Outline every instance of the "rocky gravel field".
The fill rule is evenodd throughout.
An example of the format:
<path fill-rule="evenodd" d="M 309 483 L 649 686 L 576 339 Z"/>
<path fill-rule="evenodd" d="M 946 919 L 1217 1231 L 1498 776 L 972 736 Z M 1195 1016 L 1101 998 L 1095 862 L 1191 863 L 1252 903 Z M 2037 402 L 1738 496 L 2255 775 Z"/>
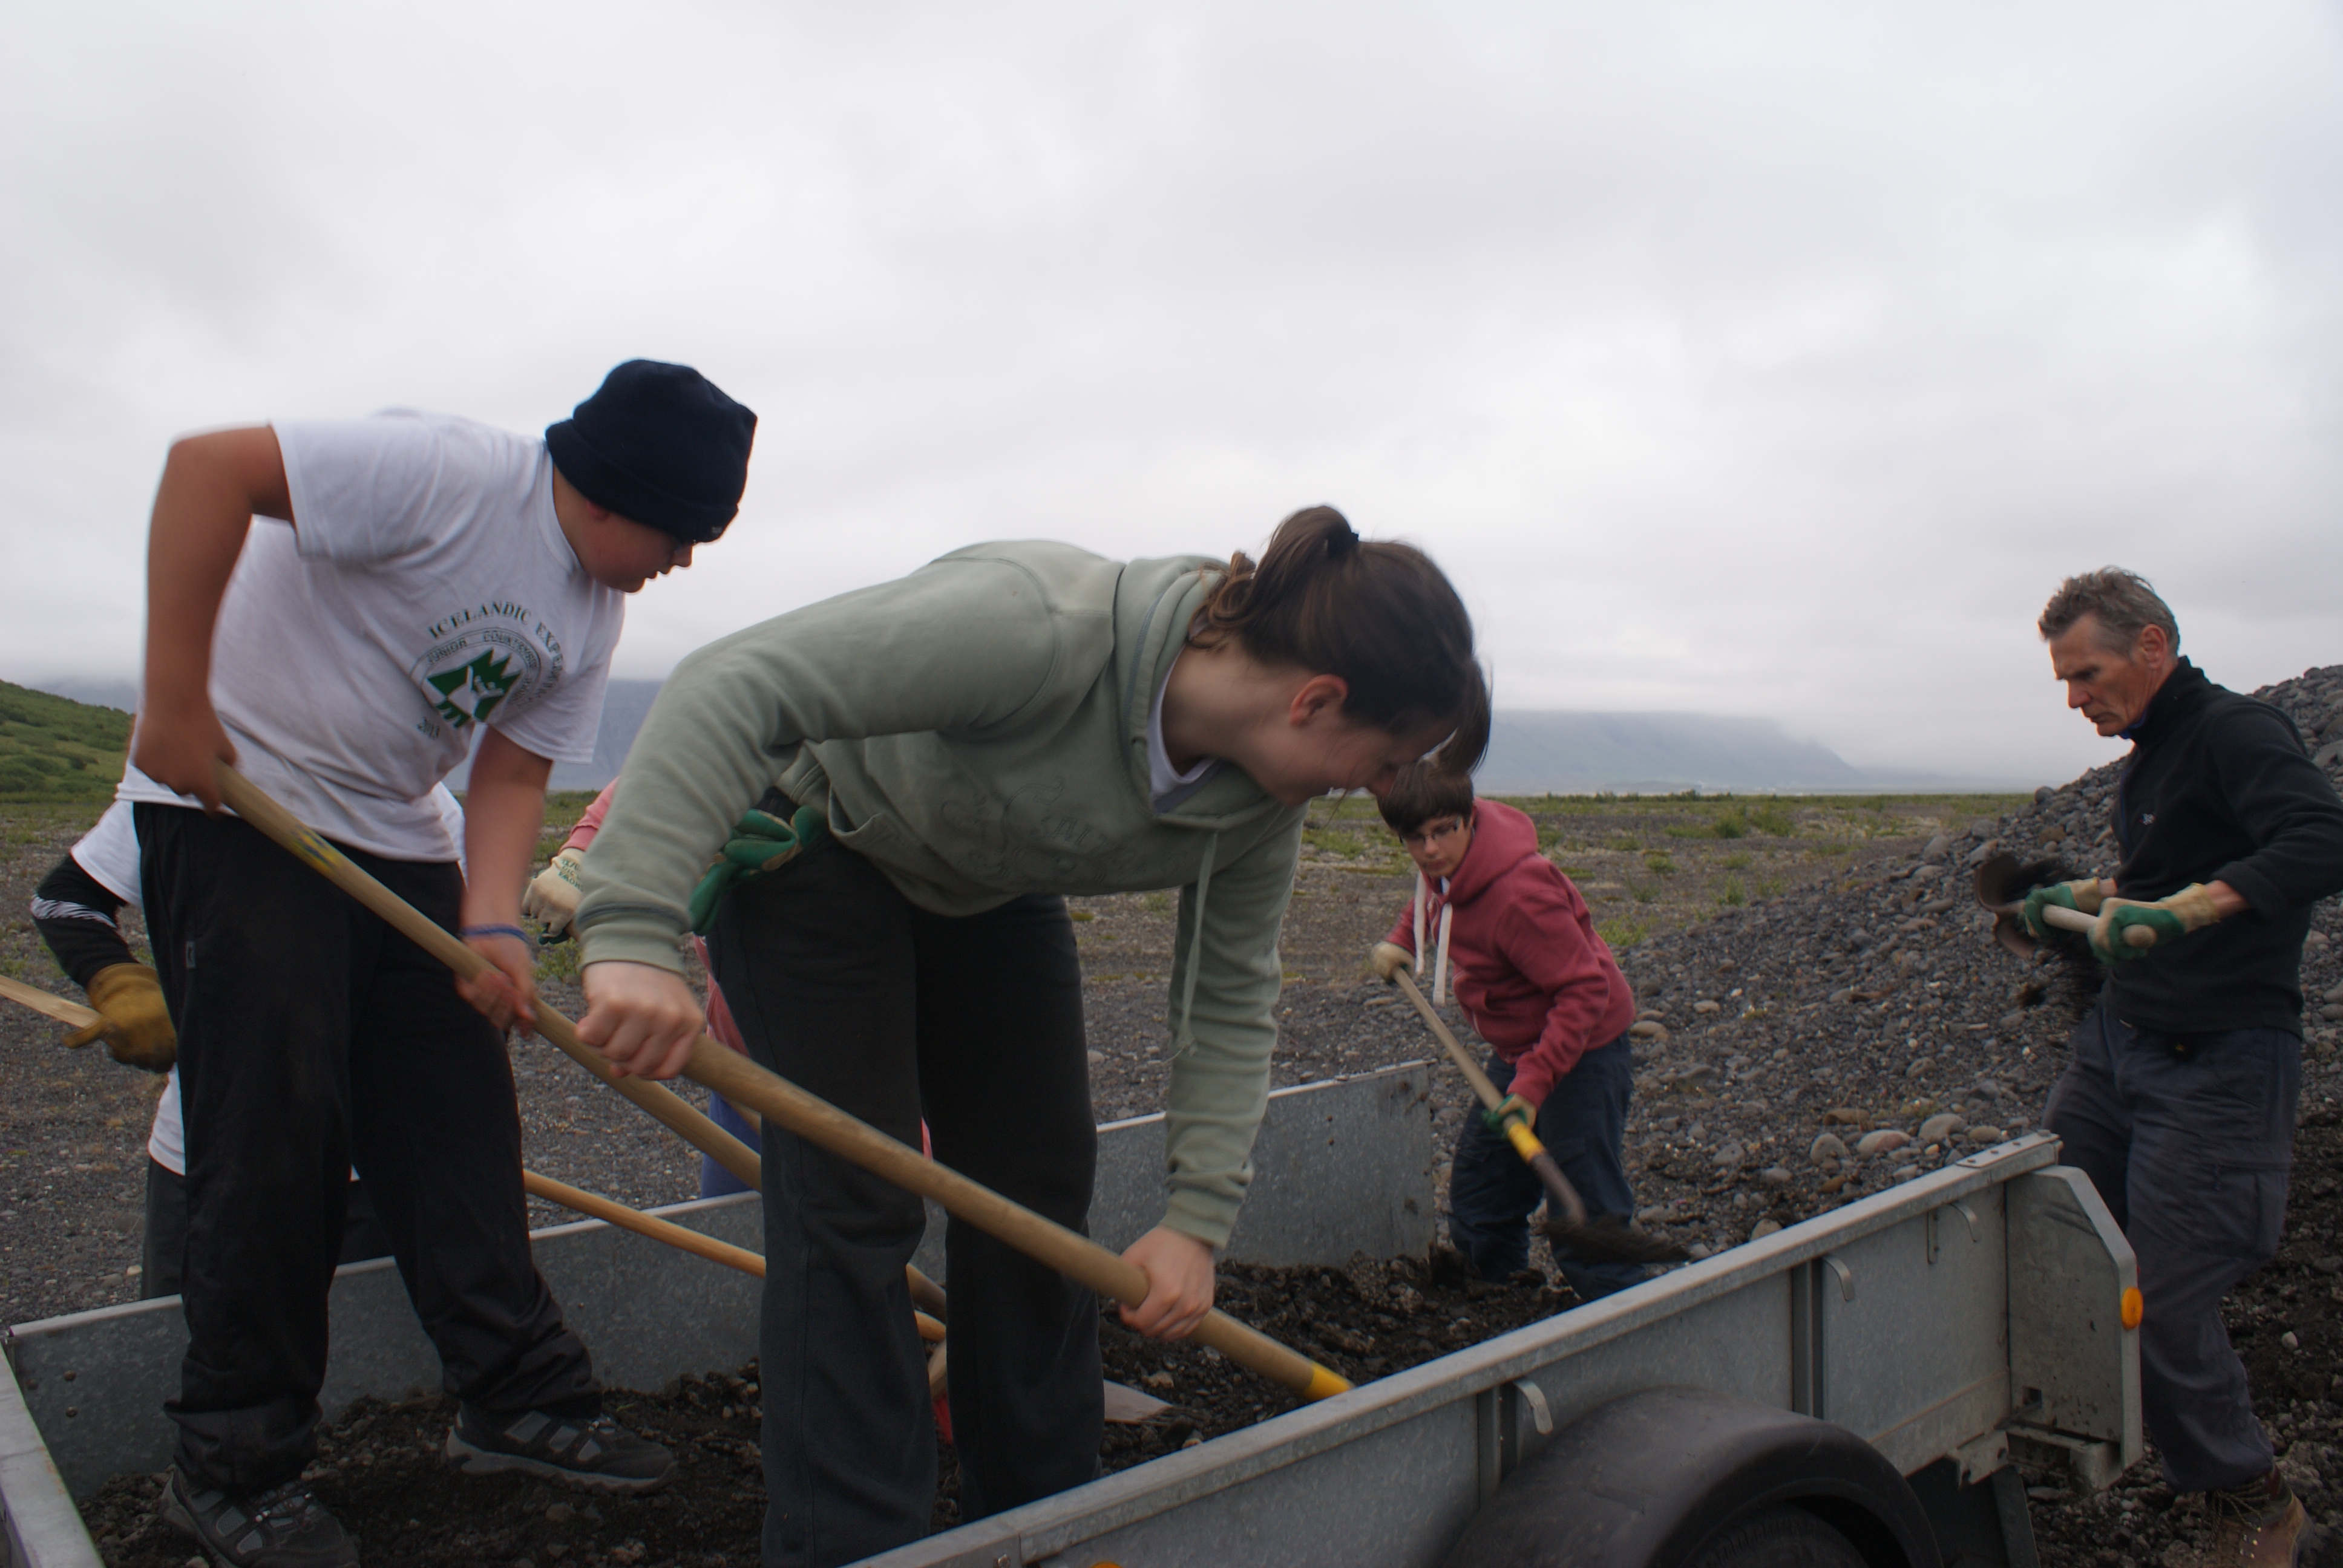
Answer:
<path fill-rule="evenodd" d="M 1877 1191 L 2036 1124 L 2091 982 L 2053 958 L 2028 964 L 1996 946 L 1968 889 L 1971 869 L 1994 853 L 2061 857 L 2085 875 L 2114 869 L 2106 810 L 2113 765 L 2032 798 L 1529 799 L 1544 847 L 1584 890 L 1639 996 L 1639 1069 L 1627 1150 L 1643 1222 L 1710 1253 Z M 146 1082 L 94 1055 L 58 1052 L 55 1028 L 14 1010 L 0 1017 L 0 1060 L 13 1091 L 0 1104 L 0 1322 L 15 1322 L 134 1296 Z M 2303 970 L 2307 1005 L 2303 1124 L 2286 1250 L 2236 1294 L 2228 1318 L 2288 1466 L 2317 1517 L 2338 1523 L 2343 1453 L 2343 907 L 2319 909 Z M 1314 810 L 1286 936 L 1277 1081 L 1300 1082 L 1425 1058 L 1432 1045 L 1403 1001 L 1357 974 L 1363 954 L 1401 910 L 1411 885 L 1403 856 L 1362 800 Z M 1165 894 L 1072 900 L 1085 970 L 1094 1101 L 1101 1121 L 1160 1109 L 1166 1067 L 1163 1016 L 1173 900 Z M 549 1174 L 644 1205 L 691 1196 L 697 1163 L 544 1046 L 518 1046 L 515 1056 L 530 1163 Z M 2153 1561 L 2188 1527 L 2146 1463 L 2100 1497 L 2071 1501 L 2046 1477 L 2032 1477 L 2046 1563 Z M 94 813 L 83 808 L 10 808 L 0 827 L 0 969 L 68 991 L 19 914 L 36 879 Z M 2330 778 L 2343 778 L 2343 665 L 2258 692 L 2290 714 Z M 1433 1113 L 1443 1139 L 1460 1126 L 1470 1097 L 1443 1072 Z M 556 1002 L 577 1000 L 558 948 L 544 970 Z"/>

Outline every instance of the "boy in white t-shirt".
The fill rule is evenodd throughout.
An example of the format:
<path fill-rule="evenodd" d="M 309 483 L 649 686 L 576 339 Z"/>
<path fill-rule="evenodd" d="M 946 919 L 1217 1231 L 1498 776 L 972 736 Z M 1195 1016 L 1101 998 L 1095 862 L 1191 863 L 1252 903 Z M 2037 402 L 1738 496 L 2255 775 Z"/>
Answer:
<path fill-rule="evenodd" d="M 360 1171 L 460 1412 L 447 1450 L 468 1471 L 520 1470 L 599 1489 L 641 1491 L 666 1481 L 672 1456 L 605 1417 L 588 1356 L 537 1274 L 528 1251 L 517 1107 L 501 1031 L 530 1018 L 534 954 L 518 920 L 552 760 L 588 760 L 626 594 L 690 559 L 730 523 L 744 487 L 755 417 L 687 367 L 627 362 L 540 442 L 450 417 L 400 412 L 338 424 L 283 423 L 186 437 L 173 447 L 154 506 L 144 696 L 123 796 L 136 804 L 147 928 L 177 1039 L 189 1198 L 181 1286 L 190 1340 L 171 1414 L 180 1434 L 163 1512 L 222 1561 L 240 1566 L 356 1563 L 347 1533 L 298 1480 L 314 1445 L 347 1171 Z M 408 902 L 459 933 L 496 968 L 466 983 L 246 824 L 220 811 L 213 768 L 233 762 Z M 465 878 L 427 794 L 468 753 Z"/>

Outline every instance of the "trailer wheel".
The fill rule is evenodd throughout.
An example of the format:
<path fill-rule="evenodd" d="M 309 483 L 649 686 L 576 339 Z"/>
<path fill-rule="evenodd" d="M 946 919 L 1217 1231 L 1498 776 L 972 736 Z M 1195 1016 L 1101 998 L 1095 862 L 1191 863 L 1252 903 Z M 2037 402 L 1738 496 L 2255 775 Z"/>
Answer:
<path fill-rule="evenodd" d="M 1827 1422 L 1695 1389 L 1663 1388 L 1626 1395 L 1584 1415 L 1518 1467 L 1467 1525 L 1442 1568 L 1933 1568 L 1940 1562 L 1936 1537 L 1916 1493 L 1893 1465 L 1856 1433 Z"/>
<path fill-rule="evenodd" d="M 1703 1548 L 1692 1568 L 1865 1568 L 1865 1559 L 1848 1538 L 1805 1509 L 1786 1505 L 1765 1509 L 1729 1526 Z"/>

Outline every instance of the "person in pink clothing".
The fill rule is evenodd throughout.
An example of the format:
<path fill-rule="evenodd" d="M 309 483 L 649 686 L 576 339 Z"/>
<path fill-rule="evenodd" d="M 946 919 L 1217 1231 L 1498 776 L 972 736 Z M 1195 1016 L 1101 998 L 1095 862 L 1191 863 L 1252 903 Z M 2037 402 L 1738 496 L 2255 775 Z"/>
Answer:
<path fill-rule="evenodd" d="M 1539 849 L 1533 820 L 1503 802 L 1475 800 L 1469 778 L 1441 775 L 1421 766 L 1404 769 L 1379 808 L 1419 869 L 1416 896 L 1371 956 L 1370 967 L 1387 982 L 1401 966 L 1429 976 L 1433 1004 L 1443 1005 L 1450 991 L 1491 1050 L 1488 1076 L 1508 1096 L 1497 1112 L 1467 1121 L 1459 1138 L 1450 1182 L 1449 1225 L 1452 1243 L 1483 1279 L 1503 1281 L 1528 1266 L 1528 1219 L 1544 1199 L 1541 1182 L 1497 1130 L 1502 1114 L 1525 1114 L 1594 1217 L 1631 1218 L 1634 1201 L 1621 1156 L 1624 1122 L 1632 1091 L 1634 995 L 1576 888 Z M 1556 1261 L 1579 1298 L 1592 1300 L 1644 1281 L 1643 1265 L 1585 1260 L 1557 1244 Z"/>
<path fill-rule="evenodd" d="M 598 831 L 617 788 L 615 782 L 604 788 L 586 810 L 549 864 L 529 885 L 523 899 L 523 916 L 542 922 L 550 937 L 564 934 L 579 902 L 579 868 L 587 849 Z M 703 966 L 710 972 L 704 1017 L 709 1036 L 732 1050 L 746 1054 L 746 1044 L 715 980 L 705 938 L 694 937 Z M 709 1117 L 753 1150 L 761 1152 L 761 1137 L 757 1126 L 722 1097 L 710 1094 Z M 710 1156 L 702 1155 L 699 1196 L 709 1199 L 749 1190 Z"/>

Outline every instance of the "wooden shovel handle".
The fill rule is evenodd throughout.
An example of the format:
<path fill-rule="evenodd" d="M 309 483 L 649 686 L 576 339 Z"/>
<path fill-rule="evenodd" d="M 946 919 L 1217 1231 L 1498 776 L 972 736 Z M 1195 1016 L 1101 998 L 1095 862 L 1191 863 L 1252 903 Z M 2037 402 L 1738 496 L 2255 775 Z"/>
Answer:
<path fill-rule="evenodd" d="M 495 968 L 488 960 L 387 889 L 229 765 L 216 763 L 216 780 L 223 800 L 241 817 L 310 866 L 464 978 L 470 979 Z M 539 999 L 533 1018 L 538 1031 L 588 1071 L 694 1146 L 708 1153 L 743 1183 L 761 1190 L 760 1159 L 741 1142 L 669 1090 L 642 1079 L 618 1075 L 600 1054 L 578 1040 L 568 1020 Z"/>
<path fill-rule="evenodd" d="M 1469 1051 L 1465 1050 L 1423 996 L 1409 972 L 1404 968 L 1394 970 L 1392 980 L 1409 1000 L 1486 1108 L 1493 1111 L 1503 1098 Z"/>
<path fill-rule="evenodd" d="M 0 975 L 0 996 L 16 1001 L 57 1021 L 80 1030 L 100 1020 L 101 1015 L 94 1010 L 48 991 Z"/>
<path fill-rule="evenodd" d="M 1588 1217 L 1583 1200 L 1523 1121 L 1509 1117 L 1504 1132 L 1516 1151 L 1538 1177 L 1547 1194 L 1552 1214 L 1570 1227 L 1584 1227 Z M 1403 968 L 1393 970 L 1393 980 L 1409 999 L 1488 1111 L 1495 1111 L 1503 1097 L 1421 992 L 1410 973 Z"/>
<path fill-rule="evenodd" d="M 761 1279 L 767 1269 L 761 1255 L 639 1211 L 605 1197 L 578 1189 L 525 1169 L 522 1173 L 524 1188 L 535 1197 Z"/>
<path fill-rule="evenodd" d="M 2097 923 L 2096 918 L 2080 910 L 2047 903 L 2040 912 L 2047 923 L 2069 930 L 2087 933 Z M 2157 940 L 2155 931 L 2147 927 L 2136 925 L 2125 929 L 2124 939 L 2127 944 L 2135 948 L 2145 949 L 2154 946 Z"/>
<path fill-rule="evenodd" d="M 1145 1299 L 1150 1285 L 1145 1271 L 1093 1241 L 966 1178 L 780 1078 L 703 1034 L 695 1041 L 683 1075 L 839 1157 L 933 1201 L 951 1214 L 1110 1298 L 1134 1307 Z M 467 979 L 494 966 L 372 878 L 224 761 L 215 766 L 222 799 L 235 811 Z M 1347 1391 L 1346 1380 L 1214 1309 L 1190 1337 L 1312 1402 Z M 695 1144 L 714 1153 L 713 1138 L 730 1142 L 754 1167 L 755 1156 L 674 1095 L 634 1077 L 620 1078 L 578 1036 L 570 1020 L 539 1000 L 534 1020 L 547 1039 Z M 760 1171 L 740 1179 L 760 1185 Z"/>

